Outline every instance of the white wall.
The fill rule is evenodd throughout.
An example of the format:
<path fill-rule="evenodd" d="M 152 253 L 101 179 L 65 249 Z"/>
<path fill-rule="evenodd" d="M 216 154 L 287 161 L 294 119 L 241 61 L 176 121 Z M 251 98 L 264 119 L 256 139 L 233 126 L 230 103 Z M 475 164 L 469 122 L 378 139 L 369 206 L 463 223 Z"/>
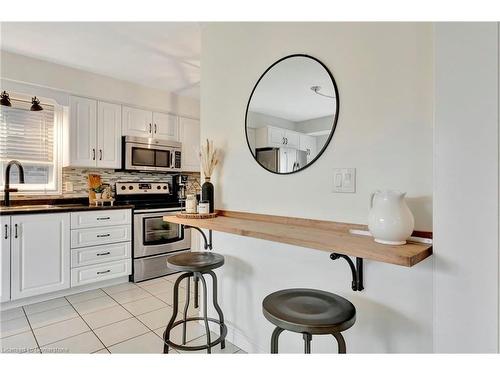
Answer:
<path fill-rule="evenodd" d="M 352 23 L 305 23 L 233 24 L 207 24 L 202 34 L 202 60 L 201 125 L 202 138 L 210 138 L 224 151 L 223 160 L 214 177 L 217 208 L 362 223 L 366 223 L 369 193 L 378 188 L 393 188 L 408 192 L 409 203 L 415 215 L 417 230 L 432 229 L 432 187 L 433 57 L 432 28 L 431 24 L 385 23 L 356 24 Z M 365 262 L 365 292 L 351 292 L 349 270 L 345 262 L 329 260 L 328 253 L 260 240 L 216 233 L 214 237 L 215 250 L 226 255 L 226 263 L 221 270 L 221 299 L 228 323 L 232 328 L 230 339 L 250 351 L 268 351 L 272 327 L 262 315 L 261 301 L 269 292 L 288 287 L 312 287 L 337 293 L 351 300 L 358 308 L 358 321 L 346 334 L 349 352 L 433 352 L 432 309 L 432 257 L 411 269 L 369 261 Z M 338 85 L 340 100 L 339 122 L 332 143 L 314 165 L 296 174 L 280 176 L 265 171 L 254 160 L 246 144 L 244 128 L 245 111 L 249 94 L 263 71 L 277 59 L 292 53 L 305 53 L 320 58 L 332 72 Z M 333 167 L 357 167 L 357 194 L 332 194 Z M 300 335 L 282 334 L 282 351 L 303 351 Z M 332 352 L 336 347 L 328 336 L 313 339 L 313 352 Z"/>
<path fill-rule="evenodd" d="M 42 87 L 29 88 L 27 94 L 43 96 L 47 91 L 42 88 L 49 88 L 82 96 L 107 100 L 121 103 L 132 104 L 142 107 L 164 111 L 195 118 L 199 118 L 199 100 L 187 97 L 180 97 L 169 92 L 142 86 L 132 83 L 40 60 L 1 50 L 0 55 L 0 78 L 2 78 L 2 89 L 25 90 L 23 83 Z M 60 95 L 59 105 L 67 105 L 67 96 Z"/>
<path fill-rule="evenodd" d="M 297 122 L 295 126 L 296 130 L 300 132 L 305 133 L 319 132 L 327 130 L 331 130 L 333 123 L 333 115 L 329 116 L 311 119 L 299 122 Z"/>
<path fill-rule="evenodd" d="M 267 126 L 275 126 L 281 128 L 292 130 L 295 130 L 295 123 L 289 120 L 257 112 L 249 112 L 247 118 L 247 123 L 249 127 L 254 128 L 259 128 Z"/>
<path fill-rule="evenodd" d="M 434 179 L 435 317 L 435 350 L 439 352 L 498 352 L 498 347 L 498 198 L 499 190 L 498 135 L 498 80 L 499 76 L 498 53 L 498 25 L 494 23 L 444 23 L 435 25 L 435 88 Z"/>

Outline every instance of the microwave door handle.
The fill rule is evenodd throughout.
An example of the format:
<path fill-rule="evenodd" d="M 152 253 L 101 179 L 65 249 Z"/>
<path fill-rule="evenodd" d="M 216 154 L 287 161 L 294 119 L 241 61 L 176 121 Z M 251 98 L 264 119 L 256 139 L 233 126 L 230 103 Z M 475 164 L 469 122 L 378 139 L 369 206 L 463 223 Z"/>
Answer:
<path fill-rule="evenodd" d="M 170 168 L 174 168 L 175 167 L 174 164 L 174 153 L 175 152 L 171 151 L 170 156 Z"/>

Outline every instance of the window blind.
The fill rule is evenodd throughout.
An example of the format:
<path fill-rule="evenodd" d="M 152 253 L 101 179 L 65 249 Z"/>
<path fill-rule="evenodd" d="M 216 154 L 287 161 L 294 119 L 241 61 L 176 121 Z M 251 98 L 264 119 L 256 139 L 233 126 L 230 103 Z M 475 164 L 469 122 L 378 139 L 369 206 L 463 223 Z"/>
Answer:
<path fill-rule="evenodd" d="M 47 104 L 42 104 L 44 110 L 40 111 L 30 111 L 31 103 L 19 100 L 11 99 L 12 107 L 0 106 L 0 160 L 5 161 L 16 159 L 22 162 L 37 164 L 52 164 L 54 161 L 54 107 Z"/>

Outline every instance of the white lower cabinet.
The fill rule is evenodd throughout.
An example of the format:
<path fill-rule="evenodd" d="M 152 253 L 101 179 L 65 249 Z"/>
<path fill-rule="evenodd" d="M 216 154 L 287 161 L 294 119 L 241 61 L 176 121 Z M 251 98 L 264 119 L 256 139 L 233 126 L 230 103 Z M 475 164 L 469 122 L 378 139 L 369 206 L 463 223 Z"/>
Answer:
<path fill-rule="evenodd" d="M 131 241 L 131 210 L 112 210 L 81 211 L 79 212 L 1 216 L 1 253 L 0 262 L 1 298 L 2 303 L 54 292 L 77 286 L 130 275 L 132 270 L 131 261 L 132 246 Z"/>
<path fill-rule="evenodd" d="M 131 257 L 131 242 L 124 242 L 122 243 L 96 246 L 73 249 L 71 255 L 71 267 L 77 267 L 90 265 L 119 260 L 129 258 Z"/>
<path fill-rule="evenodd" d="M 71 247 L 74 248 L 92 246 L 103 244 L 127 241 L 131 241 L 131 229 L 130 225 L 119 225 L 121 226 L 100 227 L 96 228 L 76 229 L 71 231 Z"/>
<path fill-rule="evenodd" d="M 94 265 L 75 268 L 71 270 L 71 286 L 73 287 L 77 286 L 110 279 L 130 275 L 131 273 L 131 258 L 118 261 L 110 262 Z"/>
<path fill-rule="evenodd" d="M 0 252 L 1 250 L 0 259 L 0 280 L 1 284 L 0 293 L 0 302 L 5 302 L 10 300 L 10 286 L 11 284 L 10 275 L 11 247 L 11 216 L 1 216 L 0 221 L 2 234 Z"/>
<path fill-rule="evenodd" d="M 131 274 L 131 210 L 104 210 L 100 211 L 76 212 L 71 213 L 71 287 L 78 286 L 129 275 Z"/>
<path fill-rule="evenodd" d="M 58 213 L 54 214 L 39 214 L 11 216 L 11 300 L 24 298 L 65 289 L 70 287 L 70 213 Z"/>

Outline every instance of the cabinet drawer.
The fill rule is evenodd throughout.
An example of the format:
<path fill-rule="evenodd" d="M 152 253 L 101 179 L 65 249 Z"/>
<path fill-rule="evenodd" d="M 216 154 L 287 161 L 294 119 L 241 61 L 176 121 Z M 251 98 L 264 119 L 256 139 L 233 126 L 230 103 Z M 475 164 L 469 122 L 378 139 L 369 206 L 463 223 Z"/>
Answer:
<path fill-rule="evenodd" d="M 105 263 L 97 265 L 88 266 L 75 268 L 71 270 L 71 287 L 87 284 L 120 277 L 126 276 L 131 274 L 131 262 L 130 258 L 125 260 Z"/>
<path fill-rule="evenodd" d="M 119 226 L 115 226 L 98 228 L 80 229 L 71 230 L 71 248 L 77 248 L 89 246 L 102 245 L 112 243 L 131 241 L 131 225 L 121 225 Z"/>
<path fill-rule="evenodd" d="M 75 212 L 71 213 L 71 229 L 87 228 L 98 227 L 104 225 L 122 225 L 131 223 L 131 209 L 125 209 L 123 210 L 103 210 L 93 211 Z"/>
<path fill-rule="evenodd" d="M 125 259 L 131 257 L 131 242 L 123 242 L 125 243 L 112 244 L 101 246 L 95 246 L 76 249 L 72 249 L 71 254 L 71 267 L 74 268 L 76 267 L 97 264 Z"/>

